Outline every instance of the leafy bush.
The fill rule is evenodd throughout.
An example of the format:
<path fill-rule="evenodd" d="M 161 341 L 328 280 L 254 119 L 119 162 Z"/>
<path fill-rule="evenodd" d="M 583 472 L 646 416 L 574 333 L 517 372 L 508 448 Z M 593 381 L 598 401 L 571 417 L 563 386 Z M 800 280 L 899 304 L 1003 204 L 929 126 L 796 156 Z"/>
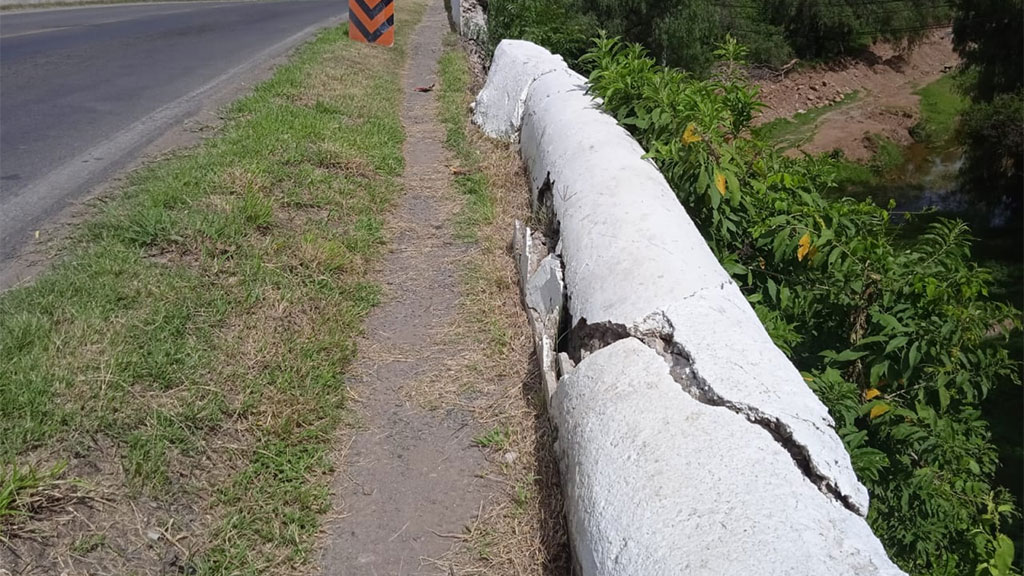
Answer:
<path fill-rule="evenodd" d="M 958 135 L 966 150 L 960 177 L 962 187 L 991 208 L 1008 201 L 1016 221 L 1024 210 L 1024 115 L 1024 44 L 1020 40 L 1024 34 L 1024 2 L 1020 0 L 958 0 L 953 27 L 954 47 L 963 60 L 962 71 L 967 94 L 972 102 L 962 116 Z"/>
<path fill-rule="evenodd" d="M 724 3 L 705 0 L 491 0 L 489 6 L 489 36 L 497 41 L 503 38 L 524 38 L 545 46 L 574 62 L 589 46 L 586 41 L 601 30 L 645 45 L 659 62 L 700 74 L 708 73 L 712 60 L 708 47 L 730 33 L 751 48 L 752 62 L 780 67 L 796 55 L 802 58 L 822 58 L 851 53 L 880 38 L 911 43 L 922 35 L 927 26 L 948 22 L 951 14 L 947 0 L 888 0 L 870 3 L 829 0 L 733 0 Z"/>
<path fill-rule="evenodd" d="M 1017 514 L 1009 496 L 991 485 L 998 459 L 978 405 L 996 385 L 1018 384 L 1018 367 L 1009 358 L 1005 347 L 1010 331 L 1018 328 L 1019 311 L 987 299 L 990 273 L 971 263 L 969 230 L 959 221 L 940 220 L 914 241 L 902 240 L 887 210 L 868 202 L 826 199 L 822 193 L 835 186 L 836 162 L 828 157 L 785 158 L 750 133 L 750 121 L 761 103 L 741 72 L 745 50 L 730 38 L 715 55 L 719 60 L 710 79 L 702 80 L 679 70 L 658 66 L 642 47 L 603 37 L 579 62 L 590 70 L 591 90 L 603 99 L 604 107 L 634 134 L 667 178 L 727 271 L 733 276 L 779 346 L 789 354 L 833 415 L 856 471 L 873 496 L 868 520 L 895 561 L 914 574 L 1010 574 L 1014 543 L 1000 532 L 1000 524 Z"/>
<path fill-rule="evenodd" d="M 959 128 L 959 137 L 964 147 L 964 161 L 959 176 L 963 188 L 972 193 L 975 198 L 991 207 L 999 206 L 1001 202 L 1007 202 L 1018 221 L 1024 202 L 1022 195 L 1024 188 L 1024 88 L 1014 93 L 1003 93 L 994 97 L 988 102 L 978 102 L 971 104 L 961 116 Z"/>
<path fill-rule="evenodd" d="M 596 33 L 598 26 L 595 17 L 581 13 L 572 0 L 489 0 L 488 9 L 488 36 L 492 44 L 490 48 L 491 52 L 502 39 L 509 38 L 528 40 L 545 47 L 555 53 L 563 56 L 569 64 L 574 66 L 577 58 L 584 54 L 589 48 L 591 39 Z"/>

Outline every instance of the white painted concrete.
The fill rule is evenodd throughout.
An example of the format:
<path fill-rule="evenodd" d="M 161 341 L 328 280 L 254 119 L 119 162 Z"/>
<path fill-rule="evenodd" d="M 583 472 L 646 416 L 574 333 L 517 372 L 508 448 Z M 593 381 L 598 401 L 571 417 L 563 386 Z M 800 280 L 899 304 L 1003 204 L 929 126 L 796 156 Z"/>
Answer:
<path fill-rule="evenodd" d="M 553 205 L 569 311 L 574 323 L 609 326 L 609 335 L 627 332 L 637 337 L 610 343 L 583 358 L 575 369 L 563 353 L 554 362 L 560 374 L 549 409 L 559 429 L 560 456 L 575 550 L 583 576 L 621 574 L 898 574 L 865 521 L 869 495 L 857 479 L 827 411 L 783 353 L 775 346 L 740 291 L 718 262 L 657 168 L 643 157 L 643 148 L 586 94 L 586 79 L 563 66 L 555 66 L 534 46 L 507 42 L 477 103 L 478 121 L 489 133 L 510 139 L 521 119 L 520 148 L 529 173 L 535 208 Z M 549 338 L 538 339 L 546 369 L 554 352 Z M 672 374 L 663 355 L 675 362 Z"/>
<path fill-rule="evenodd" d="M 575 322 L 585 319 L 590 324 L 609 322 L 632 328 L 653 312 L 662 312 L 674 326 L 674 338 L 692 359 L 694 370 L 719 397 L 751 415 L 779 421 L 808 455 L 811 465 L 829 487 L 841 494 L 860 514 L 866 514 L 869 496 L 854 474 L 847 451 L 834 431 L 831 417 L 792 364 L 773 343 L 748 303 L 714 256 L 660 172 L 642 157 L 645 151 L 614 119 L 600 111 L 586 91 L 582 76 L 562 70 L 543 75 L 533 83 L 526 100 L 520 145 L 535 191 L 542 191 L 547 181 L 559 224 L 570 313 Z"/>
<path fill-rule="evenodd" d="M 509 141 L 514 140 L 518 133 L 523 112 L 523 105 L 530 85 L 540 76 L 553 70 L 568 69 L 563 59 L 532 43 L 519 40 L 503 40 L 496 48 L 486 83 L 475 102 L 473 121 L 488 135 L 494 138 Z"/>
<path fill-rule="evenodd" d="M 683 391 L 670 375 L 665 360 L 644 344 L 629 337 L 595 352 L 561 380 L 549 408 L 559 431 L 558 449 L 561 459 L 574 550 L 581 574 L 589 576 L 719 576 L 723 575 L 830 576 L 900 575 L 864 521 L 821 493 L 792 464 L 789 454 L 765 431 L 727 409 L 700 404 Z"/>

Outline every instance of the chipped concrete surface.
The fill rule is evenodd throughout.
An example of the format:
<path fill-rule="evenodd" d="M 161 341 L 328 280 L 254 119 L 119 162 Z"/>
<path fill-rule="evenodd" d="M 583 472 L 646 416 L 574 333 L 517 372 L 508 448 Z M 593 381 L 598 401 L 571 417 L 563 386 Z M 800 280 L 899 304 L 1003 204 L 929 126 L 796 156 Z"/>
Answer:
<path fill-rule="evenodd" d="M 555 358 L 555 345 L 564 306 L 565 289 L 561 261 L 557 254 L 549 253 L 543 237 L 517 220 L 513 242 L 513 247 L 518 265 L 522 300 L 533 335 L 536 355 L 540 368 L 546 398 L 550 398 L 557 385 Z"/>
<path fill-rule="evenodd" d="M 559 431 L 559 444 L 574 550 L 582 575 L 708 575 L 737 574 L 810 575 L 897 575 L 903 573 L 889 561 L 865 522 L 805 482 L 785 451 L 769 434 L 728 409 L 698 403 L 677 385 L 663 359 L 641 341 L 628 337 L 593 353 L 560 382 L 550 407 Z"/>
<path fill-rule="evenodd" d="M 560 259 L 557 255 L 552 254 L 544 258 L 540 263 L 536 271 L 526 284 L 525 297 L 527 306 L 545 318 L 556 317 L 560 313 L 563 297 L 564 287 L 562 277 L 562 265 Z"/>
<path fill-rule="evenodd" d="M 502 140 L 514 140 L 518 133 L 527 91 L 535 79 L 552 70 L 566 69 L 566 65 L 563 59 L 532 43 L 519 40 L 503 40 L 495 50 L 490 71 L 484 87 L 476 99 L 473 120 L 488 136 Z"/>

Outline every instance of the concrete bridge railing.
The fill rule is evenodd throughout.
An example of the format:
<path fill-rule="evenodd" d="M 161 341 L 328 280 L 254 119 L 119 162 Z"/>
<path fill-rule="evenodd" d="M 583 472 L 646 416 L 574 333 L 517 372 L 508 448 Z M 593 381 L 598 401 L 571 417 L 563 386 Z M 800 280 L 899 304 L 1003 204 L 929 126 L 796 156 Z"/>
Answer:
<path fill-rule="evenodd" d="M 786 356 L 776 347 L 735 283 L 721 267 L 658 169 L 643 157 L 644 149 L 588 96 L 586 79 L 570 70 L 560 58 L 529 42 L 505 40 L 498 46 L 487 81 L 475 103 L 474 120 L 490 136 L 519 142 L 542 232 L 518 226 L 516 243 L 525 298 L 549 395 L 549 413 L 558 429 L 558 446 L 574 556 L 582 575 L 901 575 L 867 525 L 868 493 L 856 476 L 827 411 Z"/>

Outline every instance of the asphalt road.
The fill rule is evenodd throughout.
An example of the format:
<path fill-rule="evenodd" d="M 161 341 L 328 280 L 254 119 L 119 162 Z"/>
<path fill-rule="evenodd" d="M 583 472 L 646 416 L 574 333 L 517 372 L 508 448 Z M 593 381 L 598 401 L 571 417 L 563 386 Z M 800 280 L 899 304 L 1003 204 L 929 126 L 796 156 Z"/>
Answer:
<path fill-rule="evenodd" d="M 268 2 L 200 2 L 102 6 L 0 14 L 0 270 L 66 206 L 129 165 L 145 147 L 202 109 L 207 100 L 280 55 L 321 27 L 338 22 L 348 14 L 345 0 L 292 0 Z"/>

